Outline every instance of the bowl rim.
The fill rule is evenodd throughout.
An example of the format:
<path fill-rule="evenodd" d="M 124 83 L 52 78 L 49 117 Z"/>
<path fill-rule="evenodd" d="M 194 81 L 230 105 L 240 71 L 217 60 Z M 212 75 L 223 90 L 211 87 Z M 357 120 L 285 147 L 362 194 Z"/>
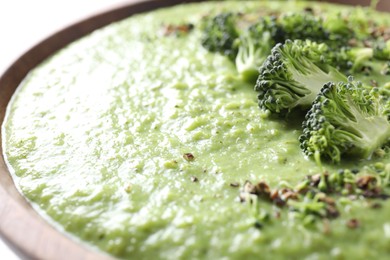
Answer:
<path fill-rule="evenodd" d="M 18 256 L 25 259 L 111 259 L 111 257 L 92 247 L 82 243 L 76 239 L 60 232 L 37 213 L 16 188 L 6 164 L 3 152 L 3 142 L 2 138 L 3 122 L 6 116 L 7 107 L 16 89 L 30 71 L 57 51 L 74 41 L 106 25 L 123 19 L 132 15 L 154 10 L 160 8 L 167 7 L 183 3 L 200 2 L 199 0 L 132 0 L 92 15 L 74 23 L 52 34 L 29 49 L 11 64 L 0 76 L 0 161 L 0 237 Z"/>

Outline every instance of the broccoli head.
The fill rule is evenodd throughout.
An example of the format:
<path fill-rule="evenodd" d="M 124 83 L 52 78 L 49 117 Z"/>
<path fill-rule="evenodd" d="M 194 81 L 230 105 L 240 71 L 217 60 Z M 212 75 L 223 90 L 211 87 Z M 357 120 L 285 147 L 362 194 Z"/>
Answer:
<path fill-rule="evenodd" d="M 370 36 L 372 32 L 372 28 L 375 23 L 370 17 L 375 14 L 371 13 L 371 10 L 363 7 L 355 7 L 348 12 L 344 14 L 344 20 L 348 25 L 348 27 L 353 29 L 356 39 L 361 39 L 359 40 L 365 39 Z"/>
<path fill-rule="evenodd" d="M 313 41 L 322 42 L 329 38 L 329 34 L 324 28 L 322 19 L 317 17 L 310 13 L 303 12 L 301 13 L 290 13 L 283 15 L 278 18 L 278 26 L 281 26 L 280 32 L 275 39 L 278 42 L 283 43 L 286 39 L 294 40 L 299 39 L 303 40 L 308 39 Z"/>
<path fill-rule="evenodd" d="M 347 83 L 343 82 L 335 83 L 330 82 L 325 85 L 313 103 L 312 107 L 307 114 L 303 126 L 303 133 L 300 137 L 300 144 L 302 149 L 306 155 L 311 156 L 320 164 L 321 159 L 327 159 L 335 163 L 339 163 L 342 155 L 349 155 L 365 159 L 369 159 L 374 152 L 388 142 L 390 135 L 390 123 L 388 119 L 388 101 L 380 94 L 378 89 L 364 86 L 359 82 L 353 82 L 351 78 Z"/>
<path fill-rule="evenodd" d="M 334 39 L 331 40 L 343 40 L 347 39 L 348 40 L 355 37 L 355 35 L 354 30 L 350 27 L 348 23 L 348 19 L 338 12 L 334 13 L 332 13 L 327 15 L 323 22 L 323 26 L 326 31 L 328 31 L 329 35 Z"/>
<path fill-rule="evenodd" d="M 283 44 L 277 44 L 259 70 L 260 74 L 256 83 L 255 89 L 258 93 L 259 104 L 260 108 L 268 110 L 275 113 L 284 114 L 297 107 L 306 108 L 310 106 L 325 83 L 332 81 L 347 81 L 347 78 L 330 65 L 332 61 L 329 48 L 324 44 L 319 44 L 308 40 L 304 41 L 298 40 L 292 41 L 288 40 Z"/>
<path fill-rule="evenodd" d="M 336 15 L 328 16 L 324 21 L 323 17 L 317 16 L 309 12 L 299 12 L 295 13 L 291 13 L 279 16 L 277 23 L 278 32 L 275 36 L 275 41 L 282 43 L 287 39 L 294 40 L 300 39 L 303 40 L 309 40 L 321 43 L 326 43 L 328 47 L 337 50 L 347 45 L 349 40 L 355 37 L 354 30 L 349 27 L 346 22 L 340 19 L 340 15 L 334 14 Z"/>
<path fill-rule="evenodd" d="M 261 65 L 270 53 L 272 48 L 275 44 L 274 39 L 278 33 L 278 28 L 275 24 L 275 19 L 270 17 L 259 19 L 261 20 L 256 23 L 252 25 L 244 32 L 241 35 L 237 42 L 238 50 L 237 56 L 235 61 L 237 70 L 241 76 L 243 80 L 251 83 L 255 83 L 258 76 L 258 70 Z"/>
<path fill-rule="evenodd" d="M 239 33 L 236 27 L 236 22 L 237 16 L 232 13 L 222 13 L 210 18 L 208 18 L 203 28 L 202 44 L 204 48 L 211 52 L 215 52 L 220 53 L 228 57 L 229 59 L 234 60 L 237 54 L 238 49 L 235 45 L 235 40 L 239 37 Z"/>

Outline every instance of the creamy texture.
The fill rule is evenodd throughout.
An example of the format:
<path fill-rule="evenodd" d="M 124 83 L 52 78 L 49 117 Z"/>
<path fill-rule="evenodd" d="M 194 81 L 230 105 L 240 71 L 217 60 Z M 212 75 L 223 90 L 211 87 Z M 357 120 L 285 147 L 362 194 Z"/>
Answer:
<path fill-rule="evenodd" d="M 283 181 L 294 184 L 306 175 L 317 173 L 321 170 L 310 160 L 304 157 L 299 147 L 300 119 L 274 120 L 259 110 L 253 86 L 244 83 L 236 77 L 234 65 L 222 56 L 209 53 L 201 47 L 197 29 L 185 36 L 163 36 L 163 24 L 190 22 L 194 23 L 211 10 L 217 11 L 228 8 L 243 12 L 257 8 L 264 12 L 281 8 L 277 3 L 268 3 L 267 8 L 260 3 L 231 2 L 180 6 L 133 17 L 97 31 L 62 50 L 30 73 L 20 87 L 9 108 L 9 113 L 4 126 L 6 156 L 16 183 L 24 195 L 46 216 L 55 222 L 57 227 L 117 257 L 139 259 L 166 258 L 245 259 L 292 257 L 298 259 L 326 259 L 330 256 L 352 259 L 371 257 L 383 260 L 390 252 L 390 203 L 386 201 L 381 209 L 372 210 L 362 201 L 351 202 L 342 209 L 341 217 L 331 222 L 333 233 L 323 234 L 320 222 L 318 230 L 305 229 L 297 220 L 289 219 L 286 212 L 282 212 L 282 217 L 263 229 L 255 229 L 253 215 L 249 206 L 238 202 L 238 189 L 229 184 L 263 180 L 273 185 Z M 346 220 L 357 216 L 362 223 L 362 228 L 351 230 L 345 226 Z M 306 6 L 282 3 L 284 9 L 289 10 Z M 186 153 L 192 153 L 196 160 L 188 161 L 182 157 Z M 365 162 L 349 162 L 347 166 L 361 167 Z M 264 203 L 264 209 L 273 207 Z"/>

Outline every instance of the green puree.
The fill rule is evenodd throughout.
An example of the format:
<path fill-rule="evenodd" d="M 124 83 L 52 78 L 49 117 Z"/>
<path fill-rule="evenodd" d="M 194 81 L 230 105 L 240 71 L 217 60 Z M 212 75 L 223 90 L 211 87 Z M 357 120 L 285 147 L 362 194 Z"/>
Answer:
<path fill-rule="evenodd" d="M 258 109 L 255 91 L 252 86 L 239 80 L 233 64 L 221 55 L 209 53 L 200 46 L 200 34 L 197 26 L 190 34 L 181 36 L 164 35 L 164 26 L 171 24 L 195 23 L 206 14 L 229 8 L 235 11 L 260 10 L 263 11 L 300 9 L 310 4 L 279 3 L 275 1 L 264 3 L 256 1 L 196 4 L 171 8 L 135 16 L 97 31 L 63 49 L 30 73 L 12 100 L 4 126 L 5 154 L 17 186 L 39 211 L 60 229 L 76 238 L 120 258 L 147 259 L 281 259 L 366 259 L 385 259 L 390 253 L 390 201 L 380 201 L 382 208 L 370 209 L 367 201 L 346 201 L 340 217 L 327 223 L 320 221 L 313 227 L 304 227 L 299 220 L 290 217 L 287 210 L 280 211 L 282 216 L 259 229 L 254 226 L 255 220 L 249 203 L 239 203 L 237 183 L 242 186 L 246 180 L 256 183 L 263 180 L 273 186 L 283 182 L 294 185 L 306 175 L 321 172 L 315 163 L 303 156 L 298 143 L 301 119 L 273 120 Z M 325 166 L 331 170 L 346 167 L 360 168 L 368 162 L 353 161 L 335 167 Z M 355 229 L 348 228 L 345 223 L 352 218 L 358 219 L 361 225 Z M 333 11 L 341 8 L 317 3 L 313 7 Z M 195 158 L 189 161 L 182 157 L 186 153 L 191 153 Z M 272 205 L 261 201 L 263 209 L 271 210 Z M 330 232 L 324 231 L 324 224 L 329 225 Z M 376 15 L 380 20 L 385 16 Z M 386 157 L 383 162 L 390 162 Z"/>

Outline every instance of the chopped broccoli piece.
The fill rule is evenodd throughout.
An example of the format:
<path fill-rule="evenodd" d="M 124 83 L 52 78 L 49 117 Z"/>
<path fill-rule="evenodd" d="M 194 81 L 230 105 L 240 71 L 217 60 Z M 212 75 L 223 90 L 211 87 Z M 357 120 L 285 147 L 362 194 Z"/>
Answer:
<path fill-rule="evenodd" d="M 235 40 L 239 37 L 239 33 L 236 27 L 236 15 L 232 13 L 221 13 L 212 18 L 207 20 L 203 30 L 202 44 L 205 48 L 211 52 L 218 52 L 230 58 L 228 59 L 234 60 L 237 54 L 238 50 L 235 44 Z"/>
<path fill-rule="evenodd" d="M 238 74 L 246 82 L 255 83 L 260 67 L 270 53 L 272 48 L 279 43 L 283 44 L 288 40 L 293 41 L 297 40 L 314 42 L 326 44 L 327 61 L 333 68 L 322 66 L 322 70 L 327 74 L 338 74 L 333 69 L 341 71 L 346 74 L 361 72 L 370 73 L 374 66 L 370 63 L 374 55 L 383 58 L 387 55 L 388 49 L 379 47 L 375 49 L 362 47 L 362 44 L 351 47 L 350 42 L 360 42 L 358 35 L 364 35 L 366 39 L 371 36 L 364 30 L 360 28 L 370 26 L 366 24 L 361 24 L 361 12 L 356 12 L 353 16 L 353 20 L 349 21 L 349 17 L 338 12 L 324 17 L 318 16 L 311 12 L 305 12 L 287 13 L 279 15 L 259 17 L 259 14 L 248 14 L 224 12 L 214 16 L 206 17 L 202 29 L 202 45 L 211 52 L 221 53 L 235 63 Z M 313 63 L 321 67 L 317 62 Z"/>
<path fill-rule="evenodd" d="M 374 47 L 373 54 L 374 58 L 381 60 L 385 60 L 390 61 L 390 40 L 386 41 L 381 40 L 376 43 Z"/>
<path fill-rule="evenodd" d="M 237 70 L 243 79 L 248 82 L 252 83 L 256 82 L 258 75 L 258 70 L 261 65 L 270 53 L 272 48 L 275 44 L 273 38 L 276 33 L 276 27 L 274 27 L 274 20 L 262 19 L 255 24 L 251 25 L 246 32 L 241 35 L 238 41 L 238 51 L 237 56 L 235 61 Z"/>
<path fill-rule="evenodd" d="M 372 13 L 370 13 L 370 10 L 362 7 L 356 7 L 352 9 L 352 10 L 345 14 L 345 18 L 346 22 L 347 23 L 349 28 L 352 28 L 355 34 L 357 39 L 365 39 L 370 35 L 371 31 L 371 29 L 374 23 L 372 19 L 369 18 Z"/>
<path fill-rule="evenodd" d="M 369 88 L 364 86 L 359 82 L 354 82 L 350 79 L 347 83 L 343 82 L 335 83 L 330 82 L 325 85 L 318 96 L 313 103 L 312 107 L 307 114 L 303 126 L 303 133 L 300 137 L 301 148 L 307 156 L 313 156 L 316 162 L 320 164 L 322 158 L 330 160 L 335 163 L 340 162 L 341 156 L 345 154 L 362 158 L 369 159 L 374 152 L 385 144 L 390 139 L 390 123 L 388 119 L 388 103 L 384 97 L 380 94 L 378 88 Z"/>
<path fill-rule="evenodd" d="M 390 62 L 390 41 L 389 43 L 388 50 L 385 44 L 380 41 L 376 42 L 376 41 L 372 43 L 373 47 L 347 47 L 343 48 L 338 52 L 333 52 L 334 60 L 333 64 L 336 64 L 337 69 L 345 74 L 350 75 L 356 75 L 361 74 L 359 79 L 365 83 L 371 83 L 374 78 L 382 84 L 386 82 L 386 79 L 378 77 L 380 75 L 389 75 L 388 66 L 386 62 Z"/>
<path fill-rule="evenodd" d="M 338 39 L 337 38 L 341 40 L 346 37 L 347 39 L 351 39 L 355 36 L 354 32 L 348 25 L 347 19 L 344 19 L 344 18 L 341 13 L 335 13 L 331 14 L 328 14 L 325 19 L 323 23 L 323 25 L 324 29 L 328 31 L 330 36 L 335 35 L 337 35 L 336 39 L 332 39 L 334 40 Z"/>
<path fill-rule="evenodd" d="M 349 40 L 355 36 L 354 30 L 349 27 L 344 21 L 340 19 L 340 15 L 329 16 L 324 21 L 323 17 L 317 16 L 311 13 L 305 12 L 301 13 L 295 13 L 283 15 L 279 17 L 277 26 L 279 27 L 279 32 L 278 37 L 275 38 L 276 42 L 284 43 L 286 39 L 295 40 L 299 39 L 302 40 L 308 40 L 315 41 L 319 43 L 326 43 L 328 47 L 334 50 L 338 50 L 342 47 L 347 45 Z"/>
<path fill-rule="evenodd" d="M 334 63 L 338 65 L 338 68 L 346 73 L 361 72 L 365 68 L 371 66 L 370 62 L 373 57 L 374 52 L 372 48 L 366 47 L 355 47 L 351 48 L 349 47 L 345 47 L 338 52 L 334 54 L 334 58 L 335 62 Z"/>
<path fill-rule="evenodd" d="M 220 53 L 236 63 L 236 67 L 243 80 L 251 83 L 255 82 L 258 75 L 258 69 L 270 52 L 275 43 L 273 39 L 279 34 L 275 23 L 276 17 L 269 17 L 253 20 L 253 18 L 241 14 L 225 13 L 221 13 L 212 18 L 207 20 L 206 24 L 203 29 L 202 44 L 208 51 Z"/>
<path fill-rule="evenodd" d="M 272 53 L 266 60 L 260 68 L 259 72 L 260 74 L 256 83 L 255 90 L 259 92 L 258 98 L 260 108 L 270 110 L 271 112 L 283 114 L 297 107 L 306 108 L 310 106 L 325 83 L 332 81 L 347 81 L 347 78 L 331 66 L 330 51 L 326 44 L 319 44 L 308 40 L 304 41 L 298 40 L 293 41 L 287 40 L 285 44 L 278 44 L 272 49 Z"/>
<path fill-rule="evenodd" d="M 305 12 L 303 13 L 290 13 L 280 16 L 278 20 L 278 25 L 282 28 L 283 32 L 283 38 L 275 39 L 278 42 L 284 43 L 283 42 L 288 39 L 293 40 L 299 39 L 304 40 L 306 39 L 319 42 L 323 42 L 329 38 L 329 34 L 324 28 L 322 19 L 315 16 L 309 13 Z"/>

